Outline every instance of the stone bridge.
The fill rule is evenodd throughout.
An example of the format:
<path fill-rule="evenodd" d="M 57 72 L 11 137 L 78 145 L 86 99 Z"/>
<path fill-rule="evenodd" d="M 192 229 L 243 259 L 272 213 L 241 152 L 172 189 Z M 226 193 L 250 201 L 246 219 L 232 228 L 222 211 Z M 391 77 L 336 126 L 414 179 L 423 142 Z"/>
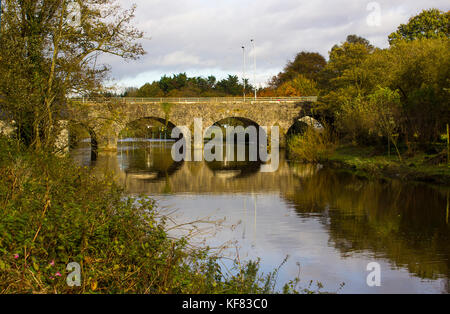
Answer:
<path fill-rule="evenodd" d="M 186 126 L 193 130 L 194 118 L 202 118 L 204 130 L 225 118 L 236 118 L 250 125 L 270 127 L 278 126 L 280 130 L 280 144 L 283 145 L 288 130 L 298 119 L 302 118 L 302 109 L 306 103 L 316 102 L 317 97 L 294 97 L 292 98 L 269 98 L 247 99 L 245 101 L 241 98 L 116 98 L 105 100 L 72 99 L 73 104 L 67 117 L 70 123 L 79 124 L 85 127 L 91 135 L 92 146 L 104 151 L 116 150 L 120 132 L 130 123 L 145 118 L 149 118 L 164 122 L 168 120 L 170 126 Z M 171 104 L 169 110 L 162 104 Z"/>

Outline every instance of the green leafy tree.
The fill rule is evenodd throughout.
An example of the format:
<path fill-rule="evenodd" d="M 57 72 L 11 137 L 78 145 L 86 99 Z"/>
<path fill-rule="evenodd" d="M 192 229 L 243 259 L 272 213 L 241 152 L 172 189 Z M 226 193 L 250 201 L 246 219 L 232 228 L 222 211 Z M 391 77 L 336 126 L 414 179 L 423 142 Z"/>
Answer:
<path fill-rule="evenodd" d="M 144 84 L 141 88 L 139 88 L 136 94 L 137 97 L 163 97 L 164 93 L 157 82 L 150 83 L 148 83 Z"/>
<path fill-rule="evenodd" d="M 336 120 L 336 114 L 345 103 L 354 99 L 363 92 L 363 88 L 362 83 L 366 74 L 358 68 L 368 57 L 376 51 L 375 47 L 371 45 L 369 41 L 361 37 L 354 35 L 349 35 L 344 43 L 334 46 L 330 52 L 329 57 L 329 62 L 320 74 L 318 85 L 323 96 L 317 106 L 317 111 L 322 112 L 323 117 L 331 124 Z"/>
<path fill-rule="evenodd" d="M 96 64 L 97 56 L 104 53 L 118 56 L 127 59 L 135 59 L 145 53 L 138 41 L 144 35 L 131 25 L 135 9 L 134 5 L 130 10 L 122 10 L 115 0 L 88 0 L 84 1 L 52 0 L 2 0 L 2 22 L 0 48 L 0 68 L 3 78 L 0 82 L 0 102 L 1 110 L 11 121 L 15 121 L 20 139 L 37 150 L 52 150 L 58 133 L 59 121 L 67 103 L 67 96 L 71 94 L 89 94 L 93 91 L 102 91 L 102 80 L 108 72 L 108 67 Z"/>
<path fill-rule="evenodd" d="M 226 78 L 218 82 L 215 76 L 202 77 L 188 77 L 186 73 L 181 73 L 171 76 L 164 75 L 160 80 L 145 84 L 135 91 L 131 90 L 123 95 L 130 97 L 209 97 L 232 96 L 237 96 L 243 94 L 244 87 L 243 83 L 239 83 L 239 77 L 230 75 Z M 246 78 L 246 94 L 253 94 L 254 88 Z"/>
<path fill-rule="evenodd" d="M 242 95 L 244 90 L 244 88 L 243 84 L 239 83 L 239 79 L 238 76 L 229 75 L 228 78 L 222 80 L 217 83 L 216 86 L 215 90 L 221 94 L 224 95 L 235 96 Z M 246 84 L 246 93 L 250 93 L 253 90 L 247 79 Z"/>
<path fill-rule="evenodd" d="M 124 90 L 126 91 L 122 94 L 122 97 L 137 97 L 137 93 L 139 89 L 135 87 L 128 87 Z"/>
<path fill-rule="evenodd" d="M 401 104 L 399 92 L 390 90 L 392 89 L 379 87 L 376 91 L 368 97 L 371 110 L 373 113 L 374 123 L 377 129 L 377 131 L 388 139 L 388 153 L 390 156 L 390 143 L 393 143 L 400 161 L 403 161 L 398 146 L 398 131 L 401 120 Z"/>
<path fill-rule="evenodd" d="M 180 74 L 176 74 L 171 77 L 169 77 L 165 75 L 160 79 L 159 84 L 160 89 L 167 95 L 168 94 L 172 91 L 175 90 L 179 90 L 187 86 L 188 82 L 188 78 L 186 74 L 187 73 L 178 73 Z"/>
<path fill-rule="evenodd" d="M 387 49 L 374 51 L 358 65 L 347 70 L 339 78 L 340 88 L 329 93 L 325 98 L 332 104 L 336 104 L 334 112 L 339 114 L 337 124 L 340 129 L 358 133 L 360 138 L 368 138 L 366 131 L 372 127 L 370 123 L 365 122 L 366 128 L 356 128 L 357 121 L 363 121 L 358 116 L 370 111 L 367 104 L 369 95 L 376 93 L 380 87 L 398 91 L 401 105 L 401 115 L 396 122 L 397 130 L 408 146 L 412 151 L 416 143 L 422 145 L 436 141 L 444 130 L 450 114 L 450 108 L 448 98 L 448 92 L 450 65 L 449 43 L 448 39 L 419 39 L 414 41 L 402 41 Z M 358 103 L 358 99 L 364 99 Z M 350 114 L 353 110 L 355 115 Z"/>
<path fill-rule="evenodd" d="M 427 38 L 449 38 L 450 24 L 450 11 L 444 12 L 437 9 L 428 9 L 430 10 L 425 10 L 410 19 L 407 24 L 402 24 L 398 27 L 397 31 L 389 35 L 389 42 L 392 44 L 400 40 L 413 40 Z"/>
<path fill-rule="evenodd" d="M 303 52 L 298 53 L 293 61 L 289 61 L 283 71 L 276 76 L 271 79 L 270 85 L 276 88 L 298 76 L 300 74 L 306 78 L 312 80 L 317 80 L 319 74 L 323 69 L 327 63 L 324 57 L 318 53 L 312 52 Z"/>
<path fill-rule="evenodd" d="M 424 144 L 436 141 L 445 129 L 445 124 L 449 122 L 450 112 L 449 99 L 448 95 L 450 66 L 450 41 L 446 39 L 420 39 L 415 41 L 398 43 L 388 51 L 388 57 L 391 61 L 389 70 L 390 74 L 385 81 L 392 80 L 384 85 L 389 84 L 391 88 L 399 90 L 402 100 L 405 118 L 404 131 L 408 139 Z"/>
<path fill-rule="evenodd" d="M 375 47 L 371 45 L 369 41 L 361 37 L 354 35 L 349 35 L 346 41 L 340 45 L 335 45 L 330 52 L 328 63 L 322 74 L 325 75 L 327 88 L 334 89 L 346 84 L 345 80 L 345 76 L 356 67 L 360 65 L 367 57 L 375 51 Z"/>

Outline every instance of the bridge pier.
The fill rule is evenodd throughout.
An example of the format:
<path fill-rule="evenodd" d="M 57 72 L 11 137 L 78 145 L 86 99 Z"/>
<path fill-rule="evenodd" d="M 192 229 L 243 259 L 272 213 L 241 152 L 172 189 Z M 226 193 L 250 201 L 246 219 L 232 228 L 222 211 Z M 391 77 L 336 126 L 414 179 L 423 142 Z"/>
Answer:
<path fill-rule="evenodd" d="M 111 152 L 117 151 L 118 145 L 118 136 L 105 136 L 107 137 L 102 137 L 98 139 L 98 151 L 102 151 Z"/>
<path fill-rule="evenodd" d="M 96 146 L 98 152 L 113 152 L 117 151 L 120 131 L 126 126 L 121 124 L 115 123 L 112 124 L 107 126 L 93 128 L 91 135 L 91 139 L 94 138 Z M 94 148 L 94 145 L 91 146 Z"/>

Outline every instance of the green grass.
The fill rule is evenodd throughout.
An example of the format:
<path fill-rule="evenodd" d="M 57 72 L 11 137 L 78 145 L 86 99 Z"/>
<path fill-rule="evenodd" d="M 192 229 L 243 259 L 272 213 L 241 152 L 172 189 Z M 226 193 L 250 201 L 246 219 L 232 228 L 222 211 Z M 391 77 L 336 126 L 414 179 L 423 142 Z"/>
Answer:
<path fill-rule="evenodd" d="M 424 153 L 418 153 L 411 157 L 403 157 L 402 161 L 394 154 L 389 155 L 378 153 L 374 147 L 360 147 L 347 145 L 338 147 L 333 154 L 325 161 L 344 168 L 350 169 L 366 176 L 377 177 L 381 176 L 416 181 L 423 181 L 441 184 L 450 184 L 450 166 L 444 162 L 439 164 L 432 164 L 431 160 L 439 155 L 428 155 Z"/>

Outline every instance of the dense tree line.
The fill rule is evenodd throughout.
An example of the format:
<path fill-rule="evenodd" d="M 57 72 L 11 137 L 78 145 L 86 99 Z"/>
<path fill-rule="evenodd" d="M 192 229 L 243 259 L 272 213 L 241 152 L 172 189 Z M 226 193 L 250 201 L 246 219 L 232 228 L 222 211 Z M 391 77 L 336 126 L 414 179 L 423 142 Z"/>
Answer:
<path fill-rule="evenodd" d="M 123 96 L 128 97 L 210 97 L 233 96 L 239 96 L 243 95 L 244 89 L 244 82 L 241 82 L 237 76 L 230 75 L 225 79 L 218 81 L 215 76 L 208 76 L 207 78 L 199 77 L 188 77 L 185 72 L 171 76 L 163 76 L 160 80 L 145 84 L 139 88 L 127 88 Z M 246 94 L 251 95 L 254 91 L 254 87 L 245 79 L 245 90 Z"/>
<path fill-rule="evenodd" d="M 320 96 L 312 114 L 323 120 L 334 129 L 341 139 L 346 139 L 358 144 L 374 144 L 386 141 L 398 149 L 400 143 L 411 153 L 432 143 L 440 141 L 450 120 L 449 91 L 450 79 L 449 12 L 442 12 L 436 9 L 429 9 L 410 19 L 407 24 L 401 25 L 389 37 L 390 47 L 385 49 L 374 47 L 367 39 L 354 35 L 347 36 L 346 41 L 331 48 L 328 63 L 316 53 L 299 53 L 293 61 L 288 63 L 284 71 L 272 79 L 268 87 L 260 93 L 265 96 L 282 95 L 306 95 L 314 93 Z"/>

